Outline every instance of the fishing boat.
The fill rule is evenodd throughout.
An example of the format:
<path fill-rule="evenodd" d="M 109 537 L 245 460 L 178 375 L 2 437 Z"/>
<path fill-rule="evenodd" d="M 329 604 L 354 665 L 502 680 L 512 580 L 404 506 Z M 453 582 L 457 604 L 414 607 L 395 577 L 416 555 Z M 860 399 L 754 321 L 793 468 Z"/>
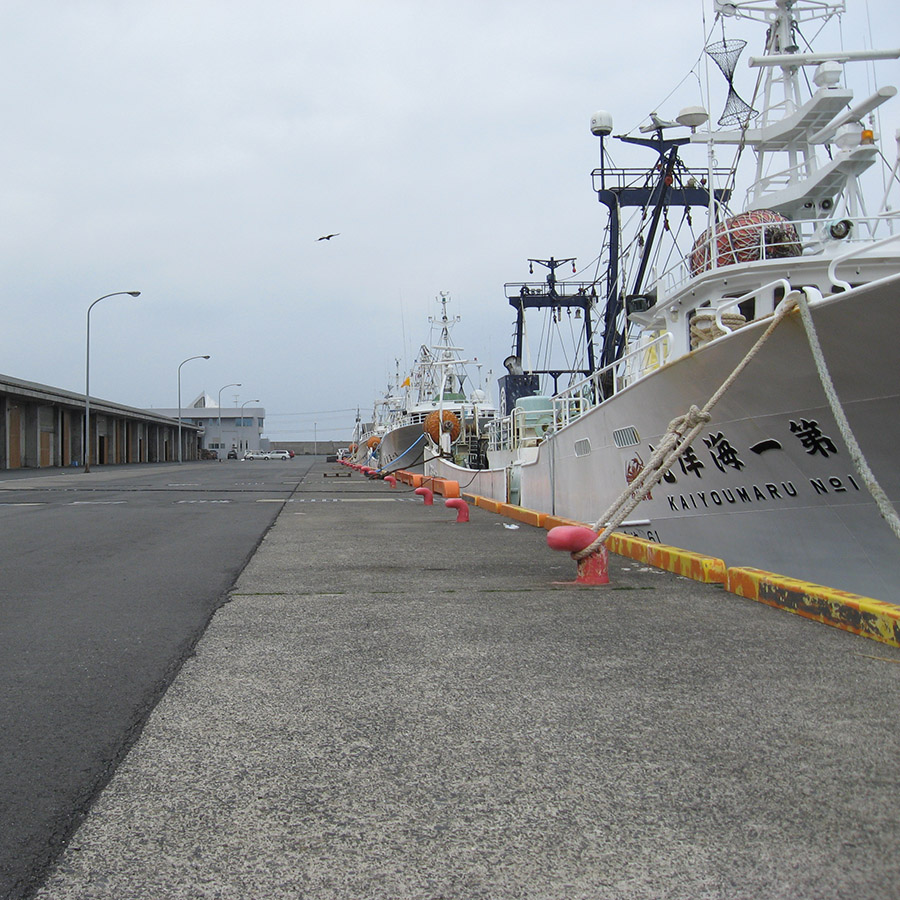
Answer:
<path fill-rule="evenodd" d="M 812 22 L 821 41 L 846 4 L 821 0 L 718 0 L 695 81 L 724 76 L 725 110 L 713 125 L 703 97 L 667 121 L 654 111 L 636 133 L 615 135 L 610 114 L 596 113 L 590 127 L 600 141 L 600 165 L 591 175 L 608 226 L 608 240 L 594 279 L 581 282 L 557 278 L 562 259 L 531 260 L 550 271 L 543 282 L 507 284 L 507 297 L 516 314 L 516 341 L 501 380 L 501 418 L 492 431 L 484 469 L 460 468 L 445 454 L 426 461 L 426 473 L 459 480 L 473 493 L 723 559 L 727 565 L 752 567 L 890 602 L 900 602 L 900 466 L 900 387 L 897 339 L 900 329 L 900 220 L 889 204 L 900 169 L 880 152 L 877 109 L 896 94 L 895 86 L 878 86 L 860 101 L 849 87 L 874 60 L 897 59 L 900 49 L 847 51 L 833 44 L 814 51 L 801 37 Z M 528 316 L 544 315 L 570 326 L 578 316 L 581 355 L 558 363 L 527 351 Z M 746 42 L 728 33 L 759 25 L 764 52 L 747 60 L 757 83 L 749 103 L 737 67 Z M 642 167 L 613 166 L 609 142 L 615 146 L 647 161 Z M 746 195 L 737 195 L 737 178 L 748 166 L 753 169 Z M 883 162 L 884 179 L 871 177 Z M 717 167 L 733 151 L 733 164 Z"/>
<path fill-rule="evenodd" d="M 452 338 L 452 332 L 460 317 L 448 313 L 449 295 L 443 291 L 436 300 L 440 305 L 440 315 L 429 317 L 431 336 L 428 343 L 421 345 L 410 372 L 402 379 L 398 363 L 394 380 L 376 406 L 371 423 L 363 429 L 355 442 L 358 449 L 356 460 L 382 474 L 401 469 L 413 472 L 423 471 L 426 446 L 433 457 L 445 456 L 457 465 L 478 467 L 486 464 L 487 432 L 489 425 L 496 420 L 498 413 L 481 384 L 480 366 L 476 360 L 466 360 Z M 474 377 L 469 370 L 476 369 Z"/>

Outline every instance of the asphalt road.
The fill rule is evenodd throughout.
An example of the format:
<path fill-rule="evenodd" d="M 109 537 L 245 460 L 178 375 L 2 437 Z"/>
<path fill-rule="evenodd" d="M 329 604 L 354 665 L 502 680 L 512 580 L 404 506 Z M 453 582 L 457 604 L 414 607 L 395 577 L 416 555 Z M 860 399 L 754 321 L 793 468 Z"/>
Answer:
<path fill-rule="evenodd" d="M 311 465 L 298 457 L 289 461 L 237 461 L 97 468 L 93 471 L 33 470 L 0 473 L 0 771 L 0 897 L 11 900 L 25 895 L 54 859 L 141 730 L 144 723 L 286 501 Z"/>

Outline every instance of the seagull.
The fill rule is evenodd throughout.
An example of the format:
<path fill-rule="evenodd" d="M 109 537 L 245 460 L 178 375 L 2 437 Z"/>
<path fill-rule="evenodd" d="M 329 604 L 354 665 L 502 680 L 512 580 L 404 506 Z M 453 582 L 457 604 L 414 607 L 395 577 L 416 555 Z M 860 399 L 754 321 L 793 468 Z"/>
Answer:
<path fill-rule="evenodd" d="M 324 235 L 316 239 L 318 240 L 316 241 L 330 240 L 334 237 L 339 235 L 341 233 L 334 233 L 330 234 Z"/>

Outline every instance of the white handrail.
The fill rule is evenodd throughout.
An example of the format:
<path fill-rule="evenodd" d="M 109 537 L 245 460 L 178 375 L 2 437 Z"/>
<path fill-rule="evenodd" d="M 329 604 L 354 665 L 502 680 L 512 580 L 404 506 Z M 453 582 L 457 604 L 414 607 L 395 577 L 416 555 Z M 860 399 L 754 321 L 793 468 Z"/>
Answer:
<path fill-rule="evenodd" d="M 828 268 L 828 276 L 830 281 L 835 287 L 839 287 L 846 291 L 852 289 L 852 284 L 836 277 L 836 269 L 837 265 L 853 257 L 860 256 L 865 252 L 878 248 L 894 241 L 900 239 L 900 233 L 899 233 L 872 243 L 867 243 L 863 246 L 856 246 L 845 253 L 835 257 L 831 261 Z"/>
<path fill-rule="evenodd" d="M 644 354 L 653 347 L 665 341 L 672 341 L 672 334 L 667 331 L 660 335 L 652 341 L 631 351 L 612 363 L 586 377 L 553 396 L 552 400 L 578 399 L 572 395 L 595 384 L 601 376 L 607 373 L 614 373 L 615 369 L 620 368 L 630 360 L 640 354 Z M 614 393 L 616 393 L 614 384 Z"/>
<path fill-rule="evenodd" d="M 778 286 L 782 287 L 785 297 L 791 289 L 790 283 L 785 279 L 778 279 L 774 281 L 752 290 L 736 298 L 724 298 L 715 309 L 715 316 L 717 327 L 726 332 L 731 333 L 733 329 L 723 323 L 721 318 L 722 314 L 734 308 L 739 308 L 740 304 L 759 295 L 769 291 L 773 292 Z"/>

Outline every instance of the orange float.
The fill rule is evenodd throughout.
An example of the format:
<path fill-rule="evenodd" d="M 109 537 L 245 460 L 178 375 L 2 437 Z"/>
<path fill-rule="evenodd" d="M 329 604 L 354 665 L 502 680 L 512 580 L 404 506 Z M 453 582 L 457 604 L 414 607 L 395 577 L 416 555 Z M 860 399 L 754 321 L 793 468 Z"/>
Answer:
<path fill-rule="evenodd" d="M 436 444 L 440 444 L 441 433 L 450 435 L 451 442 L 456 441 L 459 436 L 461 428 L 460 421 L 456 414 L 448 410 L 441 411 L 435 410 L 428 415 L 424 422 L 424 431 Z"/>

